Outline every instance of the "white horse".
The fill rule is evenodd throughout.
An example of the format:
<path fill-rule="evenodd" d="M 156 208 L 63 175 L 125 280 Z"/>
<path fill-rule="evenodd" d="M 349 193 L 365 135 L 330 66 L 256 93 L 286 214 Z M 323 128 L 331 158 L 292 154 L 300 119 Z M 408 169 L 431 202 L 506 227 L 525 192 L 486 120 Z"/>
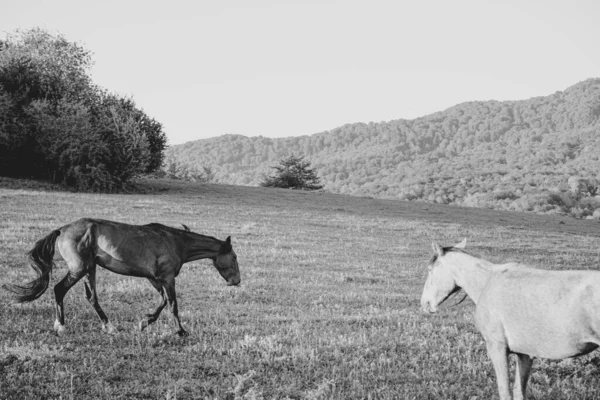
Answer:
<path fill-rule="evenodd" d="M 496 375 L 500 400 L 511 399 L 508 371 L 508 354 L 516 354 L 518 358 L 513 393 L 515 399 L 524 399 L 533 357 L 560 359 L 585 355 L 600 346 L 600 271 L 574 270 L 555 271 L 536 269 L 518 263 L 496 264 L 470 255 L 463 251 L 467 239 L 452 247 L 443 247 L 433 242 L 435 254 L 428 265 L 429 273 L 421 299 L 422 310 L 429 313 L 435 313 L 438 306 L 453 293 L 463 289 L 476 305 L 475 322 L 486 342 L 488 354 L 493 364 Z"/>

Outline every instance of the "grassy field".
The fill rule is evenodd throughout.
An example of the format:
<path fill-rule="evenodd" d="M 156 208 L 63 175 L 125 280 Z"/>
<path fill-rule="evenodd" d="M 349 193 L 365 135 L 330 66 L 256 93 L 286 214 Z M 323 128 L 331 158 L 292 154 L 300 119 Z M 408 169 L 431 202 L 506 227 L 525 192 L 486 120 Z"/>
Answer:
<path fill-rule="evenodd" d="M 190 337 L 175 337 L 167 308 L 156 323 L 143 332 L 136 331 L 138 321 L 159 303 L 159 296 L 146 280 L 121 276 L 98 269 L 99 303 L 119 330 L 114 336 L 103 333 L 95 313 L 85 299 L 82 282 L 77 284 L 65 298 L 67 336 L 57 337 L 52 329 L 54 314 L 52 289 L 34 303 L 11 304 L 9 293 L 0 290 L 0 399 L 463 399 L 488 399 L 496 397 L 495 379 L 483 340 L 472 324 L 473 305 L 469 300 L 457 307 L 443 306 L 436 316 L 422 314 L 419 301 L 433 239 L 446 246 L 467 238 L 469 252 L 496 262 L 516 260 L 547 269 L 592 268 L 600 267 L 599 222 L 495 211 L 271 189 L 217 185 L 200 185 L 154 181 L 140 183 L 144 194 L 106 195 L 71 193 L 20 181 L 0 179 L 0 283 L 21 283 L 33 277 L 24 255 L 37 240 L 56 228 L 81 217 L 97 217 L 138 224 L 158 222 L 175 226 L 184 223 L 194 231 L 223 239 L 231 234 L 242 274 L 242 285 L 228 288 L 208 260 L 186 264 L 177 280 L 180 317 Z M 600 358 L 594 352 L 586 357 L 561 361 L 536 360 L 529 393 L 533 399 L 600 399 Z M 66 274 L 65 263 L 59 262 L 50 287 Z"/>

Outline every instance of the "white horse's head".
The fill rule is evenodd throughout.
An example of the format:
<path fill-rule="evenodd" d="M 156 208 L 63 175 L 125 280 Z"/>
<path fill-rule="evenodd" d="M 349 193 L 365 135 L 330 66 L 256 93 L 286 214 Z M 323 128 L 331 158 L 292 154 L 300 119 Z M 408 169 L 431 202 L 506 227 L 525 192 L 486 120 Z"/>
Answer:
<path fill-rule="evenodd" d="M 466 238 L 461 242 L 454 246 L 445 248 L 434 242 L 432 244 L 435 253 L 428 265 L 428 277 L 424 287 L 421 299 L 421 306 L 422 310 L 429 313 L 433 313 L 437 312 L 437 307 L 451 295 L 461 289 L 457 284 L 455 279 L 450 269 L 444 266 L 444 255 L 454 249 L 464 249 L 466 245 Z"/>

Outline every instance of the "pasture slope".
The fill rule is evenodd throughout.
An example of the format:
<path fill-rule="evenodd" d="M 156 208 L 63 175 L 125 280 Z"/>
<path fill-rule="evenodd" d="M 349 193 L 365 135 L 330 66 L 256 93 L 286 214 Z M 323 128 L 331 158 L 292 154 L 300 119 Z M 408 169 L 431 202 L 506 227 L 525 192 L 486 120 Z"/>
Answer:
<path fill-rule="evenodd" d="M 33 277 L 24 255 L 33 244 L 53 229 L 81 217 L 105 218 L 136 224 L 159 222 L 176 226 L 183 222 L 195 231 L 223 239 L 231 234 L 242 274 L 241 287 L 227 287 L 209 261 L 187 263 L 177 281 L 181 321 L 191 334 L 187 339 L 174 336 L 169 311 L 143 333 L 135 329 L 140 318 L 159 303 L 158 295 L 145 279 L 123 277 L 98 269 L 99 302 L 120 332 L 113 335 L 104 334 L 90 305 L 86 303 L 81 282 L 64 299 L 68 334 L 58 338 L 53 331 L 53 286 L 66 272 L 60 261 L 46 294 L 31 304 L 11 305 L 8 292 L 0 291 L 0 399 L 465 399 L 491 399 L 497 397 L 492 365 L 487 359 L 484 342 L 472 323 L 473 304 L 469 301 L 457 307 L 445 306 L 437 316 L 424 315 L 418 307 L 433 238 L 446 246 L 468 238 L 468 251 L 496 262 L 518 260 L 542 268 L 598 268 L 600 264 L 600 223 L 591 221 L 419 203 L 273 189 L 156 181 L 140 182 L 145 194 L 116 195 L 75 193 L 45 189 L 20 181 L 0 179 L 0 284 L 22 282 Z M 582 358 L 559 361 L 536 360 L 530 388 L 532 399 L 600 399 L 600 356 L 593 353 Z"/>

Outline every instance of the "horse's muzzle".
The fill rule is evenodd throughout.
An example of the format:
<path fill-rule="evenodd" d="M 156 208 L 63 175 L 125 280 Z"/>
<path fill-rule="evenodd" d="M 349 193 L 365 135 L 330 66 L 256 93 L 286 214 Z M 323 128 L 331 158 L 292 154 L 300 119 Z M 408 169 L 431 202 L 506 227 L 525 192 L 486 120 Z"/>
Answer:
<path fill-rule="evenodd" d="M 236 286 L 240 284 L 241 280 L 238 276 L 238 278 L 233 277 L 235 278 L 230 278 L 227 283 L 228 286 Z"/>

